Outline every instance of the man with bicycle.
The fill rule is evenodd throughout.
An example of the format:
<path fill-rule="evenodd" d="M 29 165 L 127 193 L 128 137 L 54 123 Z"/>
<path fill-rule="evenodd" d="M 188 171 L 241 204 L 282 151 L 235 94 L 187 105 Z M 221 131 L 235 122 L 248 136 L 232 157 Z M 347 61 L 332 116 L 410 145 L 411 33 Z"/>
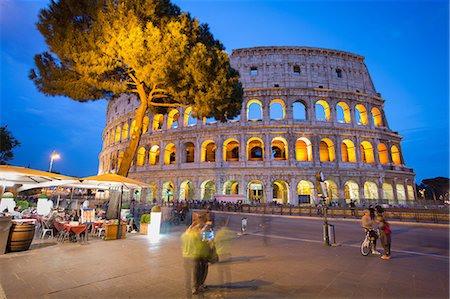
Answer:
<path fill-rule="evenodd" d="M 368 232 L 370 237 L 373 241 L 373 243 L 372 254 L 381 255 L 381 254 L 376 248 L 376 243 L 378 238 L 378 234 L 376 232 L 373 228 L 377 223 L 377 222 L 374 216 L 372 219 L 370 209 L 374 209 L 372 208 L 368 209 L 370 210 L 365 210 L 363 216 L 361 220 L 362 226 L 365 231 L 366 235 Z"/>

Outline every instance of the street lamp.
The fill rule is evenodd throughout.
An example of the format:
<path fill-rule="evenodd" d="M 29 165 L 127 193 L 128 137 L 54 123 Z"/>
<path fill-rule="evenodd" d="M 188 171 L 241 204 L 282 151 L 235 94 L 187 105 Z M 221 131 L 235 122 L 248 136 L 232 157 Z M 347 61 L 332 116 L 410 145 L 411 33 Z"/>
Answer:
<path fill-rule="evenodd" d="M 60 155 L 54 151 L 53 151 L 51 155 L 49 170 L 50 173 L 52 170 L 53 161 L 57 159 L 60 159 Z"/>

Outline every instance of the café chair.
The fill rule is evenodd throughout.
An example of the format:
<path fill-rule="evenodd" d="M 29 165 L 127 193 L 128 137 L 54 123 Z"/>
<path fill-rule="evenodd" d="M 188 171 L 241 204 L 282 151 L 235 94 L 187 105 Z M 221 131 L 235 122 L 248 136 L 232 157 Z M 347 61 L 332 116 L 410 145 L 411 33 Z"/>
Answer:
<path fill-rule="evenodd" d="M 42 221 L 43 228 L 42 229 L 42 234 L 41 239 L 45 239 L 44 238 L 47 233 L 49 233 L 53 239 L 54 236 L 53 235 L 53 229 L 48 226 L 45 221 Z"/>

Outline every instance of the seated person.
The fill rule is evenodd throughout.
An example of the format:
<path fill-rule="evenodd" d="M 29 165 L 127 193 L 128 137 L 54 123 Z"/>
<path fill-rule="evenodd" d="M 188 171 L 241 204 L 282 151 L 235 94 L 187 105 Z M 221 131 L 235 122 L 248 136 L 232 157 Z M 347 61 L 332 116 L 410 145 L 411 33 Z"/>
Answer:
<path fill-rule="evenodd" d="M 13 211 L 9 213 L 14 219 L 21 219 L 22 217 L 22 213 L 20 211 L 20 206 L 16 206 Z"/>

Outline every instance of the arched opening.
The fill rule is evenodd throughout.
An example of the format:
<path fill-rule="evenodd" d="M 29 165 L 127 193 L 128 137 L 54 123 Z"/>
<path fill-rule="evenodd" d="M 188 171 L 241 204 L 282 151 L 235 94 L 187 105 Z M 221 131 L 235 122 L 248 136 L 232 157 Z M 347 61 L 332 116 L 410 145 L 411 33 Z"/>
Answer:
<path fill-rule="evenodd" d="M 259 100 L 253 99 L 254 100 L 250 100 L 247 104 L 247 120 L 250 121 L 261 121 L 262 119 L 262 104 Z"/>
<path fill-rule="evenodd" d="M 414 190 L 413 186 L 409 185 L 407 185 L 407 188 L 408 200 L 414 200 L 415 198 L 414 194 Z"/>
<path fill-rule="evenodd" d="M 215 193 L 216 195 L 216 186 L 213 180 L 207 180 L 201 183 L 201 200 L 207 201 L 215 199 L 214 198 Z"/>
<path fill-rule="evenodd" d="M 164 116 L 161 114 L 155 114 L 154 119 L 153 117 L 152 129 L 153 131 L 157 131 L 162 130 L 164 120 Z"/>
<path fill-rule="evenodd" d="M 118 160 L 117 153 L 115 152 L 112 153 L 111 162 L 111 170 L 116 170 L 118 165 Z"/>
<path fill-rule="evenodd" d="M 359 104 L 355 106 L 356 117 L 356 121 L 358 125 L 367 125 L 367 111 L 365 107 L 363 105 Z"/>
<path fill-rule="evenodd" d="M 378 154 L 380 162 L 380 164 L 388 164 L 389 162 L 388 151 L 386 145 L 382 143 L 381 143 L 377 145 L 378 150 Z"/>
<path fill-rule="evenodd" d="M 248 187 L 248 201 L 251 203 L 257 202 L 260 203 L 264 203 L 263 189 L 264 187 L 262 182 L 258 180 L 253 180 L 249 182 Z"/>
<path fill-rule="evenodd" d="M 361 156 L 363 164 L 364 163 L 374 163 L 374 153 L 373 148 L 371 143 L 367 141 L 363 141 L 360 146 L 361 152 Z"/>
<path fill-rule="evenodd" d="M 275 160 L 285 160 L 288 158 L 287 149 L 287 143 L 285 139 L 281 137 L 277 137 L 272 139 L 272 159 Z"/>
<path fill-rule="evenodd" d="M 142 134 L 144 134 L 148 132 L 149 124 L 149 117 L 147 116 L 146 115 L 143 119 L 143 125 Z"/>
<path fill-rule="evenodd" d="M 368 181 L 364 183 L 364 195 L 366 200 L 377 200 L 378 198 L 378 191 L 377 186 L 374 182 Z"/>
<path fill-rule="evenodd" d="M 195 126 L 197 123 L 197 119 L 192 117 L 192 107 L 188 107 L 185 111 L 184 116 L 184 126 L 186 127 L 191 126 Z"/>
<path fill-rule="evenodd" d="M 373 122 L 376 128 L 377 127 L 381 127 L 383 126 L 382 117 L 380 110 L 377 108 L 375 107 L 371 110 Z"/>
<path fill-rule="evenodd" d="M 342 154 L 342 162 L 346 162 L 355 163 L 356 161 L 356 152 L 355 147 L 352 141 L 348 139 L 346 139 L 342 141 L 341 148 Z"/>
<path fill-rule="evenodd" d="M 160 147 L 157 145 L 153 145 L 150 150 L 149 157 L 149 164 L 151 165 L 155 165 L 159 164 L 160 154 Z"/>
<path fill-rule="evenodd" d="M 179 196 L 179 200 L 181 201 L 188 200 L 193 200 L 195 195 L 194 190 L 193 183 L 189 180 L 185 180 L 187 181 L 183 181 L 180 186 Z"/>
<path fill-rule="evenodd" d="M 215 142 L 211 140 L 208 140 L 203 142 L 202 146 L 201 161 L 204 162 L 215 162 L 216 150 L 216 146 Z"/>
<path fill-rule="evenodd" d="M 406 200 L 406 196 L 405 189 L 403 184 L 396 184 L 397 196 L 397 200 L 400 202 L 405 202 Z"/>
<path fill-rule="evenodd" d="M 307 112 L 305 104 L 299 101 L 297 101 L 293 103 L 293 119 L 296 120 L 306 120 L 307 118 Z"/>
<path fill-rule="evenodd" d="M 223 156 L 225 161 L 239 161 L 239 142 L 235 139 L 227 139 L 224 143 L 223 148 L 224 151 L 224 155 Z"/>
<path fill-rule="evenodd" d="M 314 185 L 311 181 L 302 180 L 298 183 L 297 188 L 297 192 L 299 203 L 300 204 L 314 204 L 315 202 L 315 198 L 313 190 L 314 190 Z"/>
<path fill-rule="evenodd" d="M 346 203 L 350 203 L 352 201 L 359 203 L 359 187 L 357 183 L 351 180 L 350 180 L 345 183 L 345 195 Z"/>
<path fill-rule="evenodd" d="M 400 152 L 397 146 L 393 145 L 391 148 L 391 150 L 392 160 L 394 164 L 400 166 L 401 164 Z"/>
<path fill-rule="evenodd" d="M 118 159 L 118 167 L 119 169 L 123 160 L 124 154 L 124 152 L 119 152 Z"/>
<path fill-rule="evenodd" d="M 168 127 L 169 129 L 173 129 L 178 128 L 178 124 L 179 116 L 178 110 L 174 109 L 170 111 L 168 115 Z"/>
<path fill-rule="evenodd" d="M 176 148 L 174 144 L 172 143 L 171 143 L 166 146 L 164 156 L 164 164 L 168 165 L 171 164 L 175 164 L 176 162 Z"/>
<path fill-rule="evenodd" d="M 323 121 L 329 121 L 330 119 L 330 108 L 328 104 L 325 100 L 320 100 L 315 103 L 316 110 L 316 120 Z"/>
<path fill-rule="evenodd" d="M 223 188 L 223 194 L 239 194 L 239 186 L 238 181 L 233 180 L 229 180 L 225 182 Z"/>
<path fill-rule="evenodd" d="M 327 138 L 323 138 L 320 142 L 319 148 L 320 152 L 320 161 L 323 162 L 331 162 L 335 160 L 335 155 L 334 144 L 331 140 Z"/>
<path fill-rule="evenodd" d="M 273 183 L 272 188 L 273 186 L 273 195 L 272 197 L 274 202 L 276 202 L 280 204 L 285 204 L 289 203 L 289 185 L 284 181 L 278 180 Z"/>
<path fill-rule="evenodd" d="M 195 157 L 194 152 L 195 154 L 195 147 L 193 143 L 192 142 L 188 142 L 184 144 L 185 152 L 185 163 L 193 163 L 195 158 L 193 157 Z"/>
<path fill-rule="evenodd" d="M 136 128 L 136 120 L 133 120 L 131 124 L 130 131 L 130 136 L 131 138 L 134 134 L 135 136 Z"/>
<path fill-rule="evenodd" d="M 119 126 L 116 127 L 115 136 L 115 142 L 119 142 L 121 137 L 121 127 Z"/>
<path fill-rule="evenodd" d="M 312 145 L 309 139 L 304 137 L 303 137 L 296 139 L 296 160 L 299 161 L 312 161 Z"/>
<path fill-rule="evenodd" d="M 391 202 L 394 200 L 394 194 L 392 185 L 389 183 L 383 183 L 382 187 L 383 195 L 383 199 L 388 201 Z"/>
<path fill-rule="evenodd" d="M 115 130 L 113 129 L 111 129 L 110 136 L 109 144 L 113 144 L 115 139 Z"/>
<path fill-rule="evenodd" d="M 153 200 L 158 198 L 158 187 L 157 183 L 153 182 L 151 182 L 149 183 L 150 187 L 144 189 L 146 194 L 145 198 L 147 202 L 153 202 Z"/>
<path fill-rule="evenodd" d="M 339 102 L 336 107 L 337 121 L 341 123 L 349 123 L 351 122 L 351 118 L 350 109 L 347 103 L 343 102 Z"/>
<path fill-rule="evenodd" d="M 339 197 L 338 193 L 338 189 L 336 184 L 334 181 L 330 180 L 326 180 L 325 182 L 327 186 L 328 196 L 328 200 L 331 202 L 337 202 Z"/>
<path fill-rule="evenodd" d="M 128 133 L 129 127 L 128 123 L 124 123 L 122 131 L 122 140 L 124 140 L 128 139 Z"/>
<path fill-rule="evenodd" d="M 210 117 L 208 118 L 204 118 L 204 124 L 209 125 L 209 124 L 213 124 L 217 123 L 217 121 L 215 117 Z"/>
<path fill-rule="evenodd" d="M 174 199 L 174 195 L 175 191 L 174 190 L 174 186 L 173 182 L 169 181 L 165 181 L 167 182 L 163 183 L 162 190 L 162 198 L 163 202 L 173 201 Z"/>
<path fill-rule="evenodd" d="M 262 161 L 264 156 L 264 145 L 261 139 L 254 137 L 255 138 L 250 138 L 247 143 L 247 148 L 248 160 L 251 161 Z"/>
<path fill-rule="evenodd" d="M 137 161 L 136 165 L 139 166 L 143 166 L 145 162 L 146 149 L 143 147 L 139 148 L 139 149 L 137 153 Z"/>
<path fill-rule="evenodd" d="M 285 109 L 285 104 L 283 100 L 279 99 L 274 99 L 276 100 L 272 100 L 270 104 L 270 119 L 273 120 L 280 120 L 284 119 L 286 114 Z"/>

